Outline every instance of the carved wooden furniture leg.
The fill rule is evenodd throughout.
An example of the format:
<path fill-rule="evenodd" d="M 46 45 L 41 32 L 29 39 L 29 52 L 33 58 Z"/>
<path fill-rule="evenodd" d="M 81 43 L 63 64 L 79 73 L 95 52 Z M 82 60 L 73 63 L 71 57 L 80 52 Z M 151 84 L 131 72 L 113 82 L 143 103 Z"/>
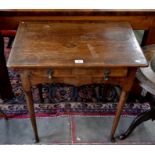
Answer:
<path fill-rule="evenodd" d="M 124 133 L 119 136 L 119 139 L 122 140 L 126 138 L 133 132 L 136 127 L 145 121 L 150 120 L 148 119 L 153 119 L 152 116 L 153 113 L 155 113 L 155 111 L 153 112 L 152 110 L 148 110 L 148 111 L 142 113 L 135 118 L 129 127 Z"/>
<path fill-rule="evenodd" d="M 38 134 L 36 121 L 34 109 L 33 100 L 31 89 L 31 84 L 29 78 L 29 72 L 25 71 L 26 72 L 23 72 L 20 74 L 22 82 L 23 87 L 25 94 L 27 104 L 28 108 L 31 121 L 32 126 L 35 136 L 35 142 L 39 142 L 39 139 Z"/>
<path fill-rule="evenodd" d="M 128 137 L 134 130 L 134 129 L 142 123 L 146 121 L 151 119 L 152 121 L 155 120 L 155 106 L 154 102 L 151 101 L 149 102 L 150 106 L 150 110 L 148 110 L 138 115 L 133 121 L 127 130 L 119 136 L 119 139 L 122 140 Z"/>
<path fill-rule="evenodd" d="M 127 98 L 127 92 L 124 90 L 122 90 L 121 94 L 117 107 L 117 109 L 113 123 L 111 133 L 111 141 L 114 141 L 115 140 L 114 136 L 116 129 L 118 125 L 119 120 L 121 115 L 122 110 L 124 106 L 126 98 Z"/>

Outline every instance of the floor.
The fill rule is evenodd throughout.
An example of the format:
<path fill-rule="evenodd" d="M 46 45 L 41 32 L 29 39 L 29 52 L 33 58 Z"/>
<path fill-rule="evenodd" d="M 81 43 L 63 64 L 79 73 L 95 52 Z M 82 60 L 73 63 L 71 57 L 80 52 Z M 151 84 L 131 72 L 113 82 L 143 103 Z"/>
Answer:
<path fill-rule="evenodd" d="M 115 143 L 111 143 L 109 135 L 110 135 L 110 131 L 113 119 L 113 116 L 98 117 L 96 116 L 61 116 L 57 117 L 53 117 L 37 118 L 38 129 L 40 140 L 39 144 L 155 144 L 155 123 L 150 120 L 144 123 L 137 127 L 133 133 L 127 139 L 123 140 L 118 140 L 117 139 Z M 10 119 L 8 120 L 0 119 L 0 144 L 34 144 L 33 134 L 30 121 L 27 117 L 23 119 Z M 125 130 L 130 124 L 134 117 L 132 116 L 122 116 L 116 135 L 117 136 Z"/>

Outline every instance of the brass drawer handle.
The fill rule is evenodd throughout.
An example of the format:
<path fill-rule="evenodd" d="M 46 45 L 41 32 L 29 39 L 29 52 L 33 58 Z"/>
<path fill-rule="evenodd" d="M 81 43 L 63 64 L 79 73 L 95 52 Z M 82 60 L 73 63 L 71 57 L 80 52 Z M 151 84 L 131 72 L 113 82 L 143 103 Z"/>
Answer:
<path fill-rule="evenodd" d="M 47 72 L 49 80 L 50 79 L 52 79 L 53 74 L 53 70 L 52 69 L 48 69 Z"/>
<path fill-rule="evenodd" d="M 103 73 L 104 71 L 104 80 L 107 80 L 105 81 L 109 80 L 109 76 L 111 72 L 110 69 L 104 69 Z"/>

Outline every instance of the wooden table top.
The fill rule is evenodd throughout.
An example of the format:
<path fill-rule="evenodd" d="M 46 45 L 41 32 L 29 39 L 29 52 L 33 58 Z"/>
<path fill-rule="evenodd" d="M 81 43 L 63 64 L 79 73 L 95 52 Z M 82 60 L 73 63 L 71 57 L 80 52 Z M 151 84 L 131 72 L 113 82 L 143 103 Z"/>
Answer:
<path fill-rule="evenodd" d="M 91 22 L 87 23 L 59 22 L 22 22 L 19 26 L 17 33 L 11 52 L 8 62 L 7 67 L 24 68 L 33 68 L 38 67 L 42 68 L 53 67 L 126 67 L 133 67 L 146 66 L 147 62 L 139 45 L 136 39 L 131 27 L 129 23 L 121 22 L 107 22 L 97 23 Z"/>

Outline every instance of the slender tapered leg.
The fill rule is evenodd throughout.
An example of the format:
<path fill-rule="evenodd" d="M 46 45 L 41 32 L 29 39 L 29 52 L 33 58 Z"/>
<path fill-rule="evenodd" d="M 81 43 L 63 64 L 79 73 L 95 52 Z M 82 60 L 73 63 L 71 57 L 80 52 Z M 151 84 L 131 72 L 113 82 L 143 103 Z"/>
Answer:
<path fill-rule="evenodd" d="M 27 105 L 29 112 L 30 117 L 32 126 L 34 132 L 35 138 L 35 142 L 39 142 L 39 139 L 38 134 L 36 121 L 34 109 L 33 99 L 31 89 L 31 84 L 29 78 L 29 72 L 25 72 L 27 71 L 23 72 L 20 74 L 22 82 L 24 93 L 25 91 L 25 94 Z"/>
<path fill-rule="evenodd" d="M 125 101 L 127 97 L 127 92 L 123 90 L 122 90 L 121 94 L 117 107 L 117 109 L 113 123 L 111 133 L 111 141 L 114 141 L 115 140 L 114 136 L 116 129 L 117 128 L 121 113 L 125 103 Z"/>

